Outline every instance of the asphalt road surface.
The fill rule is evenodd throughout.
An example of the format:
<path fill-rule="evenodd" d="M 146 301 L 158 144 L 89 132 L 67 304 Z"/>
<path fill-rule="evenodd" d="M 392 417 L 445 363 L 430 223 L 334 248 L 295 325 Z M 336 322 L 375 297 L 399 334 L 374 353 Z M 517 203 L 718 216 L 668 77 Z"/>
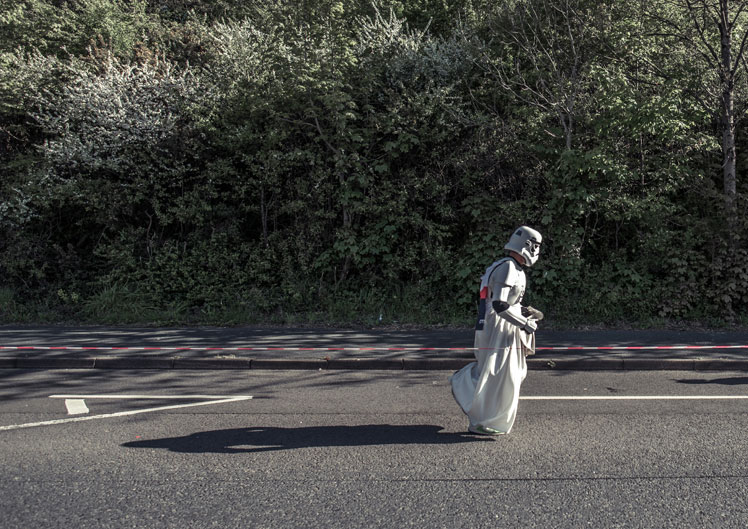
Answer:
<path fill-rule="evenodd" d="M 446 372 L 338 371 L 35 371 L 0 369 L 0 524 L 4 529 L 23 528 L 185 527 L 256 528 L 324 527 L 328 528 L 409 527 L 449 528 L 512 527 L 572 528 L 585 527 L 747 527 L 748 518 L 748 375 L 744 372 L 531 372 L 523 387 L 518 417 L 511 435 L 485 439 L 466 433 L 466 420 L 450 395 Z"/>

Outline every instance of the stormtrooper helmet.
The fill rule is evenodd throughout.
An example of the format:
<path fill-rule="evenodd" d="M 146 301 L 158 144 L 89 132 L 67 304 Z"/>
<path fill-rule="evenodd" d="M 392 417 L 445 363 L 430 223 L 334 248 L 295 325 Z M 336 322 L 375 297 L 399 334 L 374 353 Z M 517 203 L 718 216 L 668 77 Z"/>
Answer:
<path fill-rule="evenodd" d="M 524 258 L 526 266 L 531 266 L 537 261 L 539 254 L 540 246 L 542 242 L 542 237 L 539 232 L 526 226 L 521 226 L 513 233 L 509 241 L 503 249 L 516 252 Z"/>

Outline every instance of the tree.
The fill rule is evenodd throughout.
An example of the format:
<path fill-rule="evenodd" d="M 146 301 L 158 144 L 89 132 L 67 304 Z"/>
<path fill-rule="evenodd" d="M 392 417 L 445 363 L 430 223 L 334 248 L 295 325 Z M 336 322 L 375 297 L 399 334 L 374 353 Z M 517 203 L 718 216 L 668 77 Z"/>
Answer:
<path fill-rule="evenodd" d="M 657 10 L 650 11 L 652 18 L 664 25 L 665 35 L 692 52 L 687 56 L 689 61 L 696 57 L 695 66 L 707 97 L 703 98 L 698 92 L 698 88 L 690 92 L 704 107 L 718 117 L 721 140 L 723 188 L 727 223 L 731 233 L 737 222 L 737 210 L 736 193 L 737 183 L 736 150 L 736 126 L 742 114 L 736 110 L 736 98 L 738 86 L 746 71 L 746 45 L 748 41 L 748 2 L 728 0 L 669 0 L 662 3 Z"/>
<path fill-rule="evenodd" d="M 555 117 L 562 130 L 566 150 L 572 150 L 580 98 L 586 90 L 585 82 L 589 69 L 595 35 L 593 11 L 585 0 L 564 0 L 560 2 L 549 0 L 528 0 L 515 3 L 507 3 L 496 17 L 492 40 L 498 41 L 501 51 L 497 58 L 485 56 L 491 70 L 502 89 L 507 90 L 523 105 L 536 108 Z"/>

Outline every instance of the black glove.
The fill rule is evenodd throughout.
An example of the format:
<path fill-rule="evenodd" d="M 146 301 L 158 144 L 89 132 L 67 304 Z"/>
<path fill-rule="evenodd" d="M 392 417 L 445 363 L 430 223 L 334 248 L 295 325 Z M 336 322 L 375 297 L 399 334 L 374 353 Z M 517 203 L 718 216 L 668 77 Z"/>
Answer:
<path fill-rule="evenodd" d="M 522 315 L 526 317 L 531 318 L 538 321 L 542 320 L 544 316 L 542 312 L 530 306 L 523 306 L 521 310 Z"/>

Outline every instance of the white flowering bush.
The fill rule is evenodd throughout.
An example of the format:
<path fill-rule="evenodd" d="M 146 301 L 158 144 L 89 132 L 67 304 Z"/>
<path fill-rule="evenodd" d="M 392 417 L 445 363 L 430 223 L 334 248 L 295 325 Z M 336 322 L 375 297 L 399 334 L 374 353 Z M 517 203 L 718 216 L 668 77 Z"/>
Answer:
<path fill-rule="evenodd" d="M 234 96 L 240 91 L 250 86 L 267 86 L 277 79 L 279 66 L 290 61 L 293 55 L 291 49 L 278 28 L 259 28 L 249 19 L 216 22 L 208 31 L 208 40 L 212 46 L 213 59 L 211 69 L 217 83 L 224 87 L 224 93 L 227 97 Z"/>
<path fill-rule="evenodd" d="M 392 84 L 402 83 L 420 89 L 425 85 L 445 85 L 457 82 L 470 71 L 474 58 L 465 42 L 455 36 L 447 38 L 432 37 L 424 31 L 411 29 L 405 22 L 394 15 L 391 10 L 387 18 L 377 9 L 373 17 L 361 19 L 357 35 L 357 53 L 362 59 L 363 65 L 368 68 L 378 68 L 385 62 L 388 72 L 388 78 Z"/>
<path fill-rule="evenodd" d="M 47 56 L 36 50 L 26 51 L 20 49 L 10 52 L 0 53 L 0 160 L 3 164 L 3 177 L 0 181 L 0 226 L 4 231 L 0 241 L 0 247 L 7 253 L 4 245 L 13 246 L 12 239 L 23 239 L 19 230 L 38 216 L 35 209 L 37 187 L 33 174 L 38 164 L 36 157 L 19 155 L 27 144 L 39 139 L 41 132 L 39 126 L 29 119 L 30 110 L 36 103 L 38 94 L 45 90 L 52 91 L 77 73 L 76 62 L 64 62 L 52 56 Z"/>
<path fill-rule="evenodd" d="M 211 209 L 211 184 L 201 178 L 204 149 L 204 119 L 213 102 L 213 90 L 189 67 L 178 69 L 162 58 L 139 63 L 124 62 L 110 55 L 100 62 L 92 59 L 64 61 L 34 53 L 18 57 L 16 72 L 3 87 L 28 87 L 23 99 L 10 100 L 6 109 L 25 111 L 37 131 L 36 152 L 23 169 L 16 169 L 11 182 L 2 187 L 4 201 L 0 211 L 0 224 L 15 241 L 12 247 L 24 249 L 15 258 L 6 257 L 5 270 L 19 277 L 31 278 L 39 284 L 69 281 L 65 276 L 85 280 L 92 270 L 101 269 L 131 279 L 141 277 L 148 263 L 175 231 L 186 232 L 185 226 L 201 228 Z M 46 83 L 45 70 L 61 73 L 57 83 Z M 26 231 L 16 237 L 12 228 L 23 225 Z"/>
<path fill-rule="evenodd" d="M 110 56 L 99 70 L 79 69 L 75 77 L 57 93 L 45 91 L 38 95 L 38 110 L 32 115 L 49 136 L 40 149 L 49 163 L 49 177 L 62 179 L 75 178 L 83 174 L 116 175 L 126 181 L 137 176 L 179 172 L 188 164 L 185 141 L 189 141 L 192 113 L 200 106 L 202 98 L 208 97 L 198 78 L 189 70 L 178 71 L 166 61 L 158 61 L 154 64 L 126 64 Z"/>

